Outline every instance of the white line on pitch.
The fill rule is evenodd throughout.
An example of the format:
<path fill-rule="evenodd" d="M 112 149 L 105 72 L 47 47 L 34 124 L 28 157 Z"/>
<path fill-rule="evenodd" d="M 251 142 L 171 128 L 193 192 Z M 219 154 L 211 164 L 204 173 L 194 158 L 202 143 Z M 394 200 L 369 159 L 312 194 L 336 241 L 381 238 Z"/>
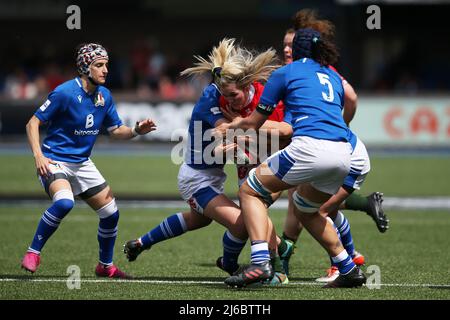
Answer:
<path fill-rule="evenodd" d="M 446 210 L 450 209 L 450 197 L 446 196 L 439 197 L 384 197 L 383 206 L 385 210 Z M 146 201 L 142 200 L 117 200 L 118 206 L 122 208 L 133 208 L 137 209 L 146 208 L 158 208 L 156 209 L 166 208 L 173 209 L 186 208 L 186 202 L 179 200 L 150 200 Z M 50 200 L 8 200 L 6 199 L 0 203 L 0 207 L 8 207 L 12 206 L 25 207 L 47 206 L 51 203 Z M 286 209 L 288 204 L 287 199 L 283 198 L 276 201 L 271 207 L 275 209 Z M 77 201 L 77 206 L 84 208 L 88 206 L 81 201 Z"/>
<path fill-rule="evenodd" d="M 133 283 L 156 284 L 223 284 L 223 281 L 207 281 L 175 280 L 141 280 L 137 279 L 133 280 L 121 280 L 99 279 L 82 279 L 80 283 Z M 400 283 L 381 283 L 380 285 L 383 287 L 429 287 L 450 288 L 450 284 L 422 284 Z M 71 283 L 78 280 L 68 279 L 54 279 L 50 278 L 46 279 L 30 279 L 2 278 L 0 282 L 49 282 L 60 283 L 69 281 Z M 290 281 L 289 284 L 296 285 L 305 285 L 316 286 L 323 285 L 323 283 L 313 282 L 302 282 Z"/>

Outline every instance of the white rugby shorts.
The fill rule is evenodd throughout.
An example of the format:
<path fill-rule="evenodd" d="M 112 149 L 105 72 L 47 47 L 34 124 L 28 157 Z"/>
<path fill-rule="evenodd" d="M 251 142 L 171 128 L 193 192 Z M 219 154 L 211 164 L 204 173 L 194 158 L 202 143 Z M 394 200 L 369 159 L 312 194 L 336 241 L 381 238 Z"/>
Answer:
<path fill-rule="evenodd" d="M 352 150 L 350 143 L 317 139 L 304 136 L 293 138 L 291 143 L 284 149 L 277 152 L 266 160 L 271 173 L 283 181 L 291 185 L 296 186 L 305 183 L 309 183 L 316 189 L 325 193 L 334 194 L 339 190 L 350 170 L 350 162 Z"/>
<path fill-rule="evenodd" d="M 199 170 L 201 169 L 195 169 L 189 166 L 184 162 L 179 169 L 178 180 L 178 186 L 181 196 L 191 207 L 193 209 L 199 213 L 203 213 L 203 211 L 211 200 L 216 196 L 223 193 L 224 187 L 224 183 L 226 179 L 226 175 L 222 168 L 214 168 Z"/>
<path fill-rule="evenodd" d="M 345 179 L 343 185 L 347 186 L 354 189 L 359 190 L 371 168 L 370 163 L 370 159 L 364 143 L 358 138 L 355 147 L 351 156 L 350 172 Z"/>
<path fill-rule="evenodd" d="M 57 174 L 61 173 L 65 175 L 71 186 L 72 191 L 75 196 L 80 194 L 91 188 L 98 186 L 106 182 L 104 178 L 98 170 L 92 160 L 88 158 L 88 160 L 81 163 L 72 163 L 57 161 L 53 161 L 57 164 L 50 164 L 49 169 L 52 174 Z M 46 177 L 39 176 L 39 179 L 43 187 L 46 188 Z"/>

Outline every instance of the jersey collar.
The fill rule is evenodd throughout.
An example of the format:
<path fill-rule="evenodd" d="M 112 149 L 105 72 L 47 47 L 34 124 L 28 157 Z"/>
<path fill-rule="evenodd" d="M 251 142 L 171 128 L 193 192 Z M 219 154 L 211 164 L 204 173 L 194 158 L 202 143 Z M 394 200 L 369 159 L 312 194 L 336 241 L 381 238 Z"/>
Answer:
<path fill-rule="evenodd" d="M 94 96 L 98 91 L 99 86 L 96 86 L 96 88 L 92 94 L 90 94 L 87 92 L 85 90 L 82 85 L 82 81 L 80 77 L 76 77 L 75 80 L 81 91 L 86 95 L 90 97 Z"/>

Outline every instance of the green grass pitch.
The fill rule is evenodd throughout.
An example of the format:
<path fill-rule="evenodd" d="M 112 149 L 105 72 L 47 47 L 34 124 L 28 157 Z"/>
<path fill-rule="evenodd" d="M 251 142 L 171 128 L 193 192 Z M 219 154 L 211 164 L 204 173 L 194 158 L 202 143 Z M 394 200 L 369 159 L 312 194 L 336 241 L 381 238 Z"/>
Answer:
<path fill-rule="evenodd" d="M 450 215 L 448 211 L 388 211 L 392 229 L 381 235 L 370 218 L 359 212 L 348 212 L 356 248 L 365 255 L 367 266 L 376 265 L 381 269 L 381 289 L 367 289 L 323 290 L 312 281 L 323 274 L 328 266 L 328 260 L 324 251 L 306 232 L 302 234 L 297 252 L 292 259 L 292 272 L 289 286 L 233 290 L 223 284 L 225 274 L 214 266 L 216 258 L 221 255 L 221 239 L 225 228 L 213 223 L 208 227 L 156 245 L 133 263 L 128 263 L 120 249 L 125 241 L 142 235 L 177 210 L 165 209 L 134 209 L 122 208 L 115 254 L 115 263 L 138 279 L 133 282 L 121 282 L 95 279 L 94 273 L 98 252 L 96 235 L 98 218 L 94 212 L 77 206 L 62 223 L 59 229 L 49 241 L 42 254 L 42 263 L 37 273 L 31 276 L 20 269 L 20 261 L 34 233 L 45 206 L 30 208 L 0 204 L 0 299 L 199 299 L 230 300 L 315 299 L 450 299 L 450 256 L 448 234 L 450 226 Z M 443 157 L 434 158 L 426 157 L 379 158 L 372 157 L 372 169 L 361 192 L 365 194 L 376 190 L 384 192 L 386 196 L 450 196 L 450 159 Z M 121 196 L 178 196 L 176 180 L 178 169 L 167 157 L 141 156 L 98 156 L 92 158 L 111 186 L 120 204 Z M 0 155 L 0 195 L 44 195 L 36 178 L 33 157 L 22 155 Z M 80 266 L 82 280 L 80 289 L 68 289 L 66 282 L 68 278 L 67 269 L 71 265 Z M 226 168 L 229 178 L 225 187 L 228 194 L 235 195 L 237 190 L 234 166 L 228 164 Z M 285 216 L 284 211 L 274 210 L 271 214 L 279 233 Z M 250 260 L 248 245 L 241 255 L 240 262 L 246 263 Z"/>
<path fill-rule="evenodd" d="M 144 253 L 134 263 L 129 263 L 121 251 L 123 242 L 141 235 L 160 222 L 165 217 L 178 211 L 166 209 L 122 209 L 115 251 L 115 263 L 125 271 L 135 276 L 137 281 L 128 283 L 109 280 L 95 282 L 94 270 L 98 254 L 96 214 L 89 209 L 75 208 L 64 221 L 43 250 L 41 266 L 33 276 L 20 269 L 20 261 L 32 237 L 44 207 L 34 209 L 28 208 L 0 207 L 1 256 L 0 261 L 0 299 L 170 299 L 229 300 L 262 299 L 266 300 L 337 299 L 450 299 L 448 235 L 450 216 L 449 212 L 389 212 L 392 228 L 385 234 L 378 233 L 372 220 L 361 212 L 348 212 L 356 247 L 366 256 L 366 266 L 375 265 L 381 269 L 381 289 L 369 289 L 365 287 L 356 289 L 325 290 L 314 284 L 314 279 L 323 274 L 328 266 L 328 260 L 324 251 L 306 232 L 301 235 L 297 251 L 292 257 L 290 284 L 282 287 L 269 287 L 239 290 L 228 288 L 222 282 L 227 275 L 214 266 L 216 258 L 221 255 L 221 239 L 225 228 L 214 223 L 206 228 L 188 233 L 174 239 L 160 243 Z M 67 284 L 68 277 L 67 268 L 73 264 L 81 269 L 81 289 L 68 289 Z M 281 227 L 284 211 L 273 211 L 271 215 L 276 226 Z M 246 245 L 240 258 L 241 264 L 249 261 L 249 245 Z"/>
<path fill-rule="evenodd" d="M 372 191 L 382 191 L 387 196 L 450 196 L 450 157 L 412 157 L 390 158 L 371 157 L 371 170 L 363 186 L 362 193 L 368 193 Z M 177 183 L 178 165 L 172 164 L 170 157 L 158 156 L 128 156 L 125 152 L 123 156 L 94 155 L 93 160 L 116 194 L 136 196 L 157 195 L 167 195 L 178 196 Z M 21 193 L 42 195 L 43 191 L 36 177 L 33 156 L 19 155 L 0 155 L 0 195 L 21 194 Z M 228 177 L 224 190 L 229 194 L 236 195 L 237 187 L 235 165 L 230 164 L 225 166 Z"/>

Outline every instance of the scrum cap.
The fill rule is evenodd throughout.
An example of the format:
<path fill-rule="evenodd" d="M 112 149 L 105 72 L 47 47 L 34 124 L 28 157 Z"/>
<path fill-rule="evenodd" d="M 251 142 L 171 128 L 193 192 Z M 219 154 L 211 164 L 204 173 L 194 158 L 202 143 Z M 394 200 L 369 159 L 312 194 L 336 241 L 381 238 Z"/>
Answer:
<path fill-rule="evenodd" d="M 77 66 L 77 70 L 81 75 L 85 75 L 90 76 L 90 71 L 89 69 L 92 63 L 100 59 L 109 59 L 108 54 L 106 50 L 102 45 L 94 43 L 88 43 L 90 44 L 85 44 L 80 47 L 77 52 L 76 62 Z"/>

